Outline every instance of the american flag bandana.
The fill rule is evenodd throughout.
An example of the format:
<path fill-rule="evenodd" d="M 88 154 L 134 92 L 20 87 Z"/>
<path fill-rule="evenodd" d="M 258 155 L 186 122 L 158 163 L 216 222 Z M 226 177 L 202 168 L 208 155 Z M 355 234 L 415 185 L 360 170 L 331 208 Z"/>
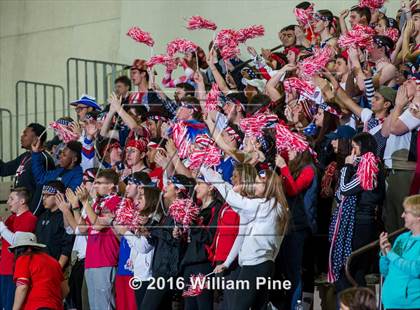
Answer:
<path fill-rule="evenodd" d="M 58 193 L 57 189 L 53 187 L 48 185 L 44 185 L 42 189 L 42 194 L 56 194 Z"/>

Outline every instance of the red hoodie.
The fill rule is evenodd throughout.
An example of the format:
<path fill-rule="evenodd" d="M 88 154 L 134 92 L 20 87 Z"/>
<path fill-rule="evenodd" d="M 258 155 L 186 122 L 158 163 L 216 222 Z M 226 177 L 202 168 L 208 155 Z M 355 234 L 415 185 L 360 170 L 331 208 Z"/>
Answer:
<path fill-rule="evenodd" d="M 238 214 L 226 203 L 222 208 L 219 213 L 216 232 L 213 242 L 209 248 L 209 259 L 214 266 L 217 261 L 224 262 L 226 259 L 235 241 L 239 228 L 239 223 L 240 219 Z"/>

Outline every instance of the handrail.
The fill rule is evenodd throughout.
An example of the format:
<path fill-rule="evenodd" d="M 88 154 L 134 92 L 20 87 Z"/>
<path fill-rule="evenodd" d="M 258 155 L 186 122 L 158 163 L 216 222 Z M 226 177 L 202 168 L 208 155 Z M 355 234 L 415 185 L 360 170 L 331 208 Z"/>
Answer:
<path fill-rule="evenodd" d="M 373 248 L 379 246 L 379 239 L 378 239 L 352 252 L 350 256 L 347 258 L 345 266 L 345 273 L 348 280 L 354 287 L 357 287 L 358 285 L 354 278 L 351 276 L 350 269 L 351 262 L 353 258 L 359 255 L 368 251 Z M 405 227 L 397 230 L 393 232 L 388 235 L 388 238 L 391 238 L 407 230 Z"/>
<path fill-rule="evenodd" d="M 8 115 L 9 123 L 9 155 L 8 159 L 12 161 L 13 155 L 13 149 L 12 151 L 13 145 L 13 139 L 12 124 L 13 122 L 12 113 L 9 109 L 1 108 L 0 109 L 0 138 L 3 139 L 3 113 L 7 113 L 9 116 Z M 2 159 L 4 159 L 3 154 L 3 153 L 5 146 L 3 143 L 0 143 L 0 154 Z"/>

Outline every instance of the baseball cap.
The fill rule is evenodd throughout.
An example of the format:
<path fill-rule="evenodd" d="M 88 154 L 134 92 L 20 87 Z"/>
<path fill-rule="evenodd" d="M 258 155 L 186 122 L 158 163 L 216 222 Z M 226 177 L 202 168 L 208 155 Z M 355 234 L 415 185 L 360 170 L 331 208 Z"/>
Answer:
<path fill-rule="evenodd" d="M 341 139 L 350 139 L 356 134 L 356 130 L 349 126 L 345 125 L 341 126 L 339 126 L 335 131 L 330 133 L 326 135 L 326 137 L 332 140 Z"/>
<path fill-rule="evenodd" d="M 381 86 L 377 92 L 378 92 L 386 99 L 384 100 L 391 102 L 393 106 L 394 105 L 397 93 L 397 91 L 392 88 L 385 86 Z"/>

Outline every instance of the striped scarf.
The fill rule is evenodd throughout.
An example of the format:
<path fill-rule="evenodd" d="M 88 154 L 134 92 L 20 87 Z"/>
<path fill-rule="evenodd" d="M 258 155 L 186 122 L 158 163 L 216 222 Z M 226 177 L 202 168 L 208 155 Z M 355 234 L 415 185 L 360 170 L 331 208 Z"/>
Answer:
<path fill-rule="evenodd" d="M 345 265 L 347 259 L 350 255 L 352 251 L 352 241 L 354 226 L 357 197 L 355 196 L 347 196 L 349 197 L 344 197 L 339 205 L 334 211 L 329 229 L 329 240 L 331 244 L 329 253 L 328 276 L 328 281 L 332 283 L 336 282 L 339 278 L 342 270 Z"/>

